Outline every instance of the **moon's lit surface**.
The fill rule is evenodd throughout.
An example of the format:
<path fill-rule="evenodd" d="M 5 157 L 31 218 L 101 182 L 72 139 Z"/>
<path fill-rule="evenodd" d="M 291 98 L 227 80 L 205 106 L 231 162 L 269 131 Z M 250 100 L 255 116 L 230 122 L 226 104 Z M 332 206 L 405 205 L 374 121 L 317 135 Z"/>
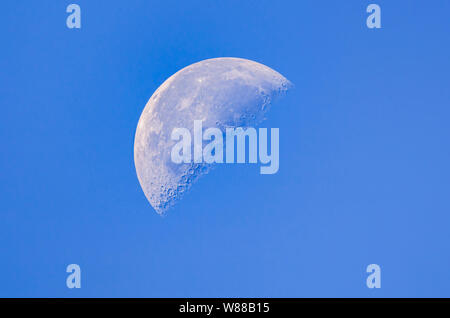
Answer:
<path fill-rule="evenodd" d="M 162 214 L 175 204 L 201 175 L 208 173 L 211 164 L 186 163 L 176 164 L 171 161 L 171 149 L 176 142 L 171 140 L 172 130 L 177 127 L 189 128 L 193 137 L 193 120 L 203 120 L 203 129 L 217 127 L 224 131 L 226 127 L 237 127 L 256 126 L 264 119 L 273 98 L 287 91 L 291 85 L 287 79 L 269 67 L 253 61 L 239 58 L 214 58 L 195 63 L 177 72 L 164 82 L 153 94 L 144 108 L 138 123 L 134 147 L 134 157 L 137 174 L 140 184 L 149 202 L 158 213 Z"/>

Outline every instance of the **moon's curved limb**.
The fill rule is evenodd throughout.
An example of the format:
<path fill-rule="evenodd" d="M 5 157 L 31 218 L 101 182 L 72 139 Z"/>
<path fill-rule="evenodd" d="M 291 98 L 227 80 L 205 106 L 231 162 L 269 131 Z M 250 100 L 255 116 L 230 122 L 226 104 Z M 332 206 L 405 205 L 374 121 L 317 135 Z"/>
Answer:
<path fill-rule="evenodd" d="M 174 164 L 171 160 L 171 150 L 175 142 L 171 140 L 171 133 L 174 128 L 181 127 L 192 130 L 194 120 L 203 120 L 203 128 L 216 127 L 221 128 L 255 126 L 262 121 L 274 97 L 288 90 L 291 85 L 287 79 L 269 67 L 253 61 L 239 58 L 217 58 L 206 60 L 187 66 L 170 77 L 155 91 L 142 112 L 136 131 L 134 149 L 134 159 L 139 182 L 149 202 L 158 213 L 162 214 L 170 207 L 175 204 L 199 177 L 209 171 L 210 165 L 195 163 Z"/>

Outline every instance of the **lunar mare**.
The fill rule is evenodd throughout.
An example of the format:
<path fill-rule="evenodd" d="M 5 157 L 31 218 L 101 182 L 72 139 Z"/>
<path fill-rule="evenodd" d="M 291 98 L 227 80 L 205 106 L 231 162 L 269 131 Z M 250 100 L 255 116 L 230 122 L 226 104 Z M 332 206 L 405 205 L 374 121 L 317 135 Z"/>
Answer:
<path fill-rule="evenodd" d="M 253 61 L 239 58 L 216 58 L 206 60 L 187 66 L 170 77 L 155 91 L 144 108 L 137 126 L 134 147 L 134 159 L 138 179 L 146 197 L 157 213 L 163 214 L 176 203 L 200 176 L 209 172 L 212 164 L 198 163 L 187 163 L 177 164 L 171 161 L 171 150 L 175 143 L 171 138 L 172 129 L 179 127 L 193 129 L 194 120 L 202 120 L 204 129 L 214 127 L 224 130 L 228 127 L 244 127 L 255 126 L 262 122 L 274 98 L 284 93 L 291 87 L 291 83 L 283 76 L 269 67 Z"/>

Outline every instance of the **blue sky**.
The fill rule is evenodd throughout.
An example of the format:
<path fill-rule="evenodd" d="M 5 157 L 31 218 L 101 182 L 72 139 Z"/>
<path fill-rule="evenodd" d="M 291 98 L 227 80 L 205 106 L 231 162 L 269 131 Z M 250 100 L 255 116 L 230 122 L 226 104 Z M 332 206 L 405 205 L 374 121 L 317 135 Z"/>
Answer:
<path fill-rule="evenodd" d="M 3 1 L 0 13 L 1 48 L 0 53 L 0 140 L 2 147 L 0 164 L 0 297 L 450 297 L 450 210 L 449 83 L 450 61 L 449 24 L 450 1 L 375 1 L 382 9 L 382 29 L 370 30 L 365 26 L 367 1 L 108 1 L 76 0 L 82 11 L 82 29 L 70 30 L 65 25 L 67 1 Z M 157 215 L 146 200 L 136 176 L 133 159 L 134 134 L 140 114 L 151 95 L 164 80 L 184 66 L 204 59 L 227 56 L 240 57 L 258 61 L 280 72 L 296 85 L 294 89 L 274 107 L 264 127 L 280 127 L 280 171 L 275 175 L 261 176 L 257 165 L 224 165 L 199 181 L 189 194 L 164 218 Z M 72 262 L 81 265 L 82 289 L 67 289 L 65 267 Z M 382 289 L 367 289 L 365 267 L 372 263 L 382 266 Z"/>

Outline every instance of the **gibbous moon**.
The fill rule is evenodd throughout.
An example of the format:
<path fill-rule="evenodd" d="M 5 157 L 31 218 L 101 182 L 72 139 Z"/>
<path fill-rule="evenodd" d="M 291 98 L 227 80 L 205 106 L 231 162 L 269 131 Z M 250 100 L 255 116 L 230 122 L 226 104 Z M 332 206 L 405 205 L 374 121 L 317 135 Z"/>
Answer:
<path fill-rule="evenodd" d="M 162 214 L 177 202 L 201 175 L 208 173 L 212 164 L 198 163 L 173 163 L 171 159 L 171 150 L 176 142 L 170 139 L 173 128 L 181 127 L 189 129 L 192 133 L 194 120 L 203 120 L 203 128 L 216 127 L 224 131 L 226 127 L 241 127 L 256 126 L 263 121 L 273 99 L 288 90 L 291 86 L 290 82 L 280 74 L 269 67 L 253 61 L 239 58 L 214 58 L 195 63 L 180 70 L 165 81 L 153 94 L 144 108 L 137 126 L 134 147 L 134 159 L 138 179 L 146 197 L 157 213 Z"/>

